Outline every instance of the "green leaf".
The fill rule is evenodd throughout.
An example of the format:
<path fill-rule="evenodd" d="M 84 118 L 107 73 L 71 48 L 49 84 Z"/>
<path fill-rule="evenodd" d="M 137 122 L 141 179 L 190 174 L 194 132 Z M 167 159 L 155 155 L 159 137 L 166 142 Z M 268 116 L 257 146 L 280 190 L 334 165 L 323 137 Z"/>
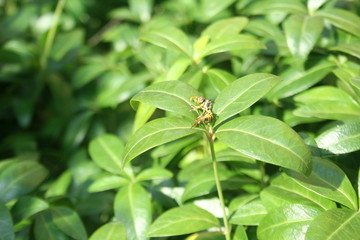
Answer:
<path fill-rule="evenodd" d="M 140 102 L 137 107 L 134 123 L 133 121 L 133 127 L 132 131 L 133 133 L 145 124 L 150 118 L 153 114 L 155 112 L 156 108 L 144 102 Z"/>
<path fill-rule="evenodd" d="M 341 120 L 350 119 L 356 119 L 360 117 L 360 107 L 358 103 L 348 94 L 341 89 L 330 86 L 320 86 L 322 87 L 317 87 L 297 95 L 294 100 L 301 103 L 300 107 L 295 110 L 294 113 L 295 115 L 303 117 L 315 117 L 325 119 Z"/>
<path fill-rule="evenodd" d="M 98 177 L 89 187 L 88 191 L 92 193 L 95 192 L 99 192 L 118 188 L 125 185 L 129 183 L 130 180 L 126 178 L 121 176 L 110 175 L 106 175 L 104 176 Z"/>
<path fill-rule="evenodd" d="M 307 2 L 307 6 L 309 11 L 311 14 L 311 15 L 319 8 L 325 3 L 328 1 L 326 0 L 308 0 Z"/>
<path fill-rule="evenodd" d="M 248 240 L 248 237 L 246 232 L 244 228 L 244 226 L 237 226 L 236 229 L 235 234 L 234 232 L 233 240 Z"/>
<path fill-rule="evenodd" d="M 150 20 L 152 8 L 152 0 L 130 0 L 129 3 L 129 7 L 131 11 L 131 12 L 135 13 L 142 22 L 145 22 Z"/>
<path fill-rule="evenodd" d="M 278 83 L 275 87 L 271 89 L 267 96 L 271 100 L 285 98 L 294 95 L 307 89 L 314 85 L 320 81 L 334 69 L 334 64 L 332 63 L 325 62 L 316 66 L 304 72 L 299 70 L 295 67 L 289 69 L 289 70 L 285 71 L 280 76 L 283 80 Z"/>
<path fill-rule="evenodd" d="M 165 79 L 170 80 L 179 80 L 179 79 L 181 76 L 190 65 L 192 63 L 190 59 L 186 58 L 179 58 L 170 68 L 167 73 Z"/>
<path fill-rule="evenodd" d="M 70 186 L 72 179 L 72 174 L 70 170 L 63 172 L 60 177 L 57 178 L 50 186 L 46 192 L 45 197 L 47 198 L 63 196 L 66 196 L 68 189 Z"/>
<path fill-rule="evenodd" d="M 126 229 L 128 239 L 146 239 L 145 235 L 151 221 L 151 204 L 150 199 L 148 194 L 141 185 L 135 183 L 124 187 L 117 193 L 114 202 L 114 206 L 115 220 L 123 223 Z"/>
<path fill-rule="evenodd" d="M 128 141 L 125 147 L 124 154 L 123 163 L 123 167 L 130 161 L 142 153 L 152 148 L 160 145 L 180 138 L 194 133 L 200 130 L 199 129 L 191 128 L 191 123 L 187 120 L 179 118 L 174 118 L 168 117 L 154 120 L 146 124 L 135 133 Z"/>
<path fill-rule="evenodd" d="M 322 18 L 314 16 L 292 15 L 284 22 L 284 29 L 286 38 L 290 51 L 295 58 L 300 60 L 305 61 L 310 52 L 313 48 L 323 29 L 323 22 Z"/>
<path fill-rule="evenodd" d="M 305 239 L 306 230 L 315 217 L 316 217 L 323 211 L 316 207 L 299 204 L 292 204 L 276 209 L 272 211 L 266 216 L 262 220 L 257 230 L 257 235 L 260 240 L 276 240 L 281 239 L 292 240 Z"/>
<path fill-rule="evenodd" d="M 188 38 L 186 34 L 181 30 L 177 28 L 173 27 L 163 27 L 165 28 L 157 29 L 153 29 L 148 32 L 144 33 L 141 37 L 142 40 L 146 41 L 158 46 L 175 51 L 179 52 L 190 58 L 192 57 L 192 47 Z"/>
<path fill-rule="evenodd" d="M 267 211 L 264 205 L 260 199 L 258 199 L 250 202 L 236 210 L 236 212 L 230 216 L 230 223 L 240 225 L 259 225 L 259 224 L 261 220 L 267 213 Z"/>
<path fill-rule="evenodd" d="M 360 124 L 359 120 L 354 122 L 347 122 L 327 130 L 316 138 L 316 141 L 319 147 L 328 151 L 335 154 L 341 154 L 348 153 L 356 151 L 360 149 Z"/>
<path fill-rule="evenodd" d="M 313 240 L 320 240 L 325 239 L 329 240 L 346 239 L 358 239 L 360 234 L 360 213 L 354 210 L 346 209 L 332 209 L 317 216 L 314 220 L 310 225 L 306 234 L 306 239 Z"/>
<path fill-rule="evenodd" d="M 206 97 L 210 99 L 215 99 L 218 94 L 227 86 L 236 79 L 236 77 L 226 71 L 219 69 L 211 69 L 205 72 L 205 73 L 207 77 L 207 83 L 203 91 Z"/>
<path fill-rule="evenodd" d="M 325 210 L 336 208 L 336 203 L 330 200 L 325 198 L 319 197 L 319 195 L 301 185 L 294 179 L 283 173 L 271 180 L 271 185 L 263 190 L 260 194 L 265 206 L 268 210 L 290 204 L 300 203 L 308 205 L 314 205 L 320 207 Z"/>
<path fill-rule="evenodd" d="M 307 177 L 302 176 L 294 172 L 289 172 L 290 176 L 294 177 L 298 183 L 307 189 L 321 196 L 332 200 L 340 203 L 352 209 L 357 209 L 357 203 L 355 191 L 351 183 L 348 178 L 342 170 L 342 169 L 330 161 L 325 159 L 317 158 L 313 158 L 313 166 L 311 174 Z"/>
<path fill-rule="evenodd" d="M 74 89 L 78 89 L 82 87 L 93 80 L 94 80 L 107 70 L 108 67 L 104 63 L 104 58 L 101 58 L 93 60 L 93 63 L 79 67 L 75 73 L 74 74 L 71 84 Z"/>
<path fill-rule="evenodd" d="M 12 216 L 15 222 L 18 222 L 34 215 L 39 212 L 44 211 L 42 210 L 48 209 L 49 206 L 48 203 L 41 199 L 36 197 L 26 196 L 21 198 L 16 202 L 16 203 L 12 209 Z M 1 213 L 0 216 L 2 215 Z"/>
<path fill-rule="evenodd" d="M 226 36 L 234 36 L 240 33 L 243 28 L 247 25 L 248 21 L 248 19 L 244 17 L 234 17 L 232 18 L 222 19 L 215 22 L 211 24 L 202 32 L 202 36 L 208 36 L 212 40 Z"/>
<path fill-rule="evenodd" d="M 102 226 L 95 231 L 91 236 L 89 240 L 110 240 L 127 239 L 126 232 L 126 230 L 124 226 L 121 222 L 111 222 Z"/>
<path fill-rule="evenodd" d="M 208 22 L 209 20 L 217 15 L 231 5 L 236 0 L 215 0 L 209 1 L 205 0 L 201 0 L 200 3 L 199 9 L 200 15 L 200 19 L 199 20 L 203 22 Z"/>
<path fill-rule="evenodd" d="M 3 170 L 0 174 L 0 201 L 6 202 L 24 195 L 32 191 L 39 186 L 41 182 L 45 180 L 46 176 L 48 175 L 48 171 L 44 167 L 38 163 L 34 161 L 22 161 L 16 162 L 12 164 Z"/>
<path fill-rule="evenodd" d="M 353 13 L 349 11 L 337 8 L 327 8 L 329 9 L 324 9 L 316 12 L 315 16 L 319 16 L 323 17 L 329 21 L 335 26 L 352 34 L 358 37 L 360 37 L 360 25 L 358 24 L 360 21 L 360 17 Z"/>
<path fill-rule="evenodd" d="M 222 142 L 234 149 L 246 155 L 262 161 L 294 170 L 307 175 L 311 170 L 311 154 L 309 149 L 299 135 L 285 123 L 273 118 L 262 116 L 244 116 L 230 121 L 219 127 L 215 134 L 219 139 Z"/>
<path fill-rule="evenodd" d="M 153 167 L 155 168 L 148 168 L 142 171 L 136 176 L 136 180 L 138 181 L 157 180 L 168 179 L 172 177 L 173 175 L 174 174 L 170 171 L 163 168 L 157 167 Z"/>
<path fill-rule="evenodd" d="M 146 88 L 139 93 L 134 96 L 131 100 L 131 104 L 135 109 L 137 106 L 137 102 L 143 102 L 164 110 L 174 112 L 190 118 L 195 120 L 195 113 L 190 112 L 192 103 L 191 104 L 190 98 L 194 96 L 201 96 L 198 91 L 188 84 L 181 81 L 164 81 L 152 85 Z"/>
<path fill-rule="evenodd" d="M 0 201 L 0 239 L 3 240 L 13 240 L 15 239 L 15 235 L 13 230 L 13 226 L 12 217 L 9 211 L 5 205 L 5 204 Z"/>
<path fill-rule="evenodd" d="M 75 30 L 64 32 L 57 35 L 55 39 L 53 47 L 51 49 L 51 57 L 55 59 L 57 61 L 61 61 L 65 56 L 67 54 L 71 51 L 73 51 L 82 47 L 84 40 L 85 32 L 84 34 L 84 29 L 75 29 Z"/>
<path fill-rule="evenodd" d="M 55 224 L 58 228 L 68 235 L 77 240 L 88 239 L 86 231 L 84 226 L 78 214 L 73 210 L 67 207 L 56 207 L 51 209 L 52 217 Z"/>
<path fill-rule="evenodd" d="M 67 236 L 61 231 L 57 227 L 54 222 L 49 211 L 42 211 L 36 215 L 34 227 L 34 233 L 35 239 L 40 240 L 50 240 L 54 239 L 59 240 L 67 240 L 70 238 Z"/>
<path fill-rule="evenodd" d="M 360 42 L 354 42 L 352 43 L 347 43 L 338 45 L 330 48 L 331 51 L 338 51 L 346 53 L 360 59 Z"/>
<path fill-rule="evenodd" d="M 153 237 L 159 237 L 174 236 L 186 234 L 200 231 L 205 230 L 212 227 L 219 227 L 219 223 L 216 217 L 210 213 L 194 205 L 185 205 L 180 207 L 174 208 L 166 212 L 159 217 L 155 221 L 151 226 L 148 232 L 148 236 Z"/>
<path fill-rule="evenodd" d="M 217 53 L 232 51 L 248 49 L 265 49 L 265 45 L 263 45 L 260 41 L 253 37 L 249 35 L 245 35 L 239 34 L 240 35 L 228 36 L 224 36 L 216 39 L 212 41 L 204 48 L 200 54 L 200 59 L 206 56 Z"/>
<path fill-rule="evenodd" d="M 96 138 L 96 139 L 92 140 L 89 146 L 89 152 L 91 157 L 97 165 L 106 170 L 112 173 L 118 174 L 122 172 L 121 163 L 122 156 L 124 149 L 124 144 L 122 140 L 118 137 L 114 135 L 107 134 Z"/>
<path fill-rule="evenodd" d="M 215 125 L 219 125 L 220 123 L 250 107 L 252 105 L 262 97 L 280 80 L 277 76 L 269 74 L 261 73 L 257 73 L 255 74 L 251 74 L 241 78 L 233 82 L 224 89 L 221 92 L 216 99 L 213 107 L 213 111 L 218 117 L 216 121 Z"/>
<path fill-rule="evenodd" d="M 263 0 L 261 1 L 255 1 L 244 11 L 248 14 L 255 15 L 270 13 L 275 12 L 282 12 L 296 14 L 306 14 L 306 9 L 302 2 L 297 0 Z"/>

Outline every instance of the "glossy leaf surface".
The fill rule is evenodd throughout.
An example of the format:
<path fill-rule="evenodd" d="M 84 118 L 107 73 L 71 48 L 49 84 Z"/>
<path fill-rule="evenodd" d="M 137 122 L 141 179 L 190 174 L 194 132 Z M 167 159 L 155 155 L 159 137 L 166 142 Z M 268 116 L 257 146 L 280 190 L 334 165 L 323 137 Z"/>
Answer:
<path fill-rule="evenodd" d="M 329 240 L 342 239 L 357 239 L 360 234 L 360 213 L 356 211 L 348 209 L 333 209 L 318 215 L 310 225 L 306 234 L 306 240 L 321 240 L 325 239 Z"/>
<path fill-rule="evenodd" d="M 188 84 L 180 81 L 165 81 L 158 83 L 154 84 L 146 88 L 139 93 L 134 96 L 131 100 L 131 104 L 135 109 L 138 102 L 143 102 L 167 111 L 171 111 L 190 118 L 193 119 L 196 117 L 194 113 L 189 111 L 192 109 L 191 105 L 196 103 L 190 101 L 190 98 L 194 96 L 202 96 L 198 91 Z"/>
<path fill-rule="evenodd" d="M 360 149 L 360 124 L 359 120 L 354 122 L 347 122 L 330 129 L 319 135 L 316 139 L 318 146 L 319 147 L 328 151 L 335 154 L 341 154 L 348 153 L 356 151 Z"/>
<path fill-rule="evenodd" d="M 150 199 L 148 194 L 141 185 L 137 184 L 130 184 L 120 189 L 115 198 L 114 205 L 114 209 L 115 217 L 116 221 L 122 222 L 126 229 L 128 239 L 146 239 L 146 233 L 151 221 L 151 204 Z"/>
<path fill-rule="evenodd" d="M 174 208 L 166 212 L 159 217 L 155 221 L 151 226 L 148 232 L 148 236 L 153 237 L 157 237 L 174 236 L 186 234 L 195 232 L 205 230 L 212 227 L 218 227 L 219 225 L 217 218 L 208 212 L 194 205 L 185 205 L 180 207 Z"/>
<path fill-rule="evenodd" d="M 231 215 L 230 219 L 230 223 L 240 225 L 259 225 L 259 224 L 261 220 L 267 213 L 267 211 L 264 205 L 260 199 L 256 199 L 236 210 L 234 214 Z"/>
<path fill-rule="evenodd" d="M 241 112 L 249 107 L 257 101 L 262 97 L 280 80 L 277 76 L 269 74 L 264 74 L 260 73 L 258 74 L 251 74 L 234 81 L 224 89 L 221 92 L 215 100 L 213 108 L 213 112 L 217 115 L 217 119 L 215 125 L 217 125 L 229 118 Z"/>
<path fill-rule="evenodd" d="M 284 123 L 276 119 L 262 116 L 244 116 L 230 121 L 220 126 L 216 132 L 216 135 L 220 141 L 232 148 L 246 155 L 262 161 L 270 163 L 297 171 L 305 174 L 309 174 L 311 170 L 311 152 L 298 134 Z"/>
<path fill-rule="evenodd" d="M 90 143 L 89 148 L 89 152 L 91 157 L 95 162 L 98 165 L 102 168 L 110 172 L 118 174 L 122 172 L 121 166 L 121 162 L 122 156 L 124 149 L 124 144 L 121 139 L 114 135 L 106 134 L 95 139 Z"/>
<path fill-rule="evenodd" d="M 198 131 L 197 129 L 191 127 L 191 122 L 180 118 L 161 118 L 152 121 L 146 124 L 135 133 L 128 141 L 124 151 L 123 166 L 137 156 L 146 151 L 154 147 L 180 138 L 194 133 Z"/>
<path fill-rule="evenodd" d="M 127 239 L 126 234 L 126 230 L 124 226 L 121 222 L 111 222 L 102 226 L 95 231 L 91 236 L 89 240 L 112 240 L 123 239 Z"/>
<path fill-rule="evenodd" d="M 262 220 L 258 228 L 257 235 L 260 240 L 274 240 L 283 239 L 292 240 L 305 239 L 305 235 L 308 227 L 315 217 L 322 213 L 322 210 L 316 207 L 307 205 L 297 204 L 292 204 L 276 209 L 272 211 L 266 216 Z"/>
<path fill-rule="evenodd" d="M 13 229 L 13 221 L 10 213 L 4 203 L 0 202 L 0 235 L 2 240 L 13 240 L 15 239 L 15 235 Z"/>
<path fill-rule="evenodd" d="M 352 209 L 357 209 L 357 204 L 355 191 L 351 183 L 348 178 L 342 170 L 336 165 L 330 161 L 325 159 L 317 158 L 313 158 L 313 170 L 310 175 L 310 176 L 306 178 L 295 173 L 290 173 L 291 176 L 297 179 L 298 183 L 307 189 L 323 197 L 333 200 L 342 204 Z"/>

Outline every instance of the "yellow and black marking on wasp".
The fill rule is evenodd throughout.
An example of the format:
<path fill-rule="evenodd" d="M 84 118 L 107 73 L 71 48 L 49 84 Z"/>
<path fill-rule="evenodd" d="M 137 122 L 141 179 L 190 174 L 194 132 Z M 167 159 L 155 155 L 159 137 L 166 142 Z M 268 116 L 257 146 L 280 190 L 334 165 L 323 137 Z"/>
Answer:
<path fill-rule="evenodd" d="M 212 101 L 207 99 L 203 97 L 199 97 L 195 96 L 197 97 L 191 97 L 189 100 L 201 105 L 197 106 L 193 105 L 191 105 L 192 109 L 189 111 L 196 111 L 200 110 L 202 111 L 199 115 L 195 120 L 193 124 L 193 128 L 201 123 L 209 123 L 213 121 L 214 117 L 212 110 Z"/>

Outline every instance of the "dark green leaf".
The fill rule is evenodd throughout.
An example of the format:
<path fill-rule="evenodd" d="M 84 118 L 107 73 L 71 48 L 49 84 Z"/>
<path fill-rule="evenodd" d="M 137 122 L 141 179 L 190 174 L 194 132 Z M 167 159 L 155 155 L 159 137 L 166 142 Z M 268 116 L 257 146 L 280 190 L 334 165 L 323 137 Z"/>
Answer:
<path fill-rule="evenodd" d="M 306 239 L 313 240 L 318 240 L 325 239 L 329 240 L 346 239 L 358 239 L 360 234 L 360 213 L 354 210 L 346 209 L 332 209 L 317 216 L 314 220 L 310 225 L 306 234 Z"/>
<path fill-rule="evenodd" d="M 125 147 L 124 154 L 123 163 L 123 167 L 130 161 L 142 153 L 152 148 L 168 142 L 172 141 L 199 131 L 199 129 L 191 128 L 191 122 L 180 118 L 172 118 L 162 118 L 154 120 L 146 124 L 141 128 L 130 138 Z"/>
<path fill-rule="evenodd" d="M 73 210 L 69 208 L 65 207 L 56 207 L 51 209 L 52 217 L 55 224 L 58 228 L 68 235 L 77 240 L 88 239 L 86 231 L 84 226 L 78 214 Z"/>
<path fill-rule="evenodd" d="M 219 127 L 215 134 L 219 139 L 222 142 L 240 152 L 246 155 L 262 161 L 270 163 L 297 171 L 305 174 L 309 174 L 311 170 L 311 154 L 309 149 L 299 135 L 286 124 L 276 119 L 263 116 L 244 116 L 230 121 Z"/>
<path fill-rule="evenodd" d="M 36 215 L 34 227 L 34 233 L 35 239 L 40 240 L 68 240 L 69 237 L 64 234 L 60 229 L 56 227 L 49 211 L 43 211 Z"/>
<path fill-rule="evenodd" d="M 284 23 L 284 28 L 285 34 L 290 51 L 295 58 L 300 60 L 305 61 L 310 52 L 313 48 L 322 31 L 323 27 L 323 22 L 322 18 L 314 16 L 293 15 L 287 19 Z"/>
<path fill-rule="evenodd" d="M 179 52 L 185 55 L 190 58 L 192 57 L 192 47 L 189 40 L 187 36 L 184 32 L 177 28 L 173 27 L 163 27 L 165 28 L 149 30 L 150 31 L 143 34 L 141 38 L 143 40 L 164 48 Z"/>
<path fill-rule="evenodd" d="M 122 172 L 121 161 L 124 149 L 124 144 L 122 140 L 118 137 L 114 135 L 107 134 L 99 137 L 91 141 L 89 148 L 89 152 L 91 157 L 97 165 L 106 170 L 110 172 L 118 174 Z"/>
<path fill-rule="evenodd" d="M 153 237 L 157 237 L 174 236 L 186 234 L 200 231 L 205 230 L 212 227 L 219 227 L 219 223 L 216 217 L 204 210 L 194 205 L 185 205 L 180 207 L 174 208 L 166 212 L 159 217 L 151 226 L 148 232 L 148 236 Z"/>
<path fill-rule="evenodd" d="M 230 223 L 240 225 L 259 225 L 259 224 L 261 220 L 267 213 L 267 211 L 264 205 L 260 199 L 258 199 L 250 202 L 235 211 L 235 213 L 231 215 L 230 222 Z"/>
<path fill-rule="evenodd" d="M 276 240 L 280 239 L 293 240 L 305 239 L 306 230 L 315 217 L 316 217 L 323 211 L 316 207 L 299 204 L 292 204 L 276 209 L 272 211 L 266 216 L 262 220 L 258 228 L 257 233 L 259 240 Z"/>
<path fill-rule="evenodd" d="M 138 184 L 130 184 L 122 188 L 117 194 L 115 198 L 114 204 L 115 220 L 123 223 L 126 229 L 128 239 L 146 239 L 145 235 L 151 221 L 151 204 L 150 199 L 148 193 L 144 190 L 142 186 Z"/>
<path fill-rule="evenodd" d="M 112 240 L 123 239 L 127 239 L 126 234 L 126 230 L 124 226 L 121 222 L 111 222 L 102 226 L 95 231 L 91 236 L 89 240 Z"/>
<path fill-rule="evenodd" d="M 328 151 L 335 154 L 342 154 L 356 151 L 360 149 L 360 124 L 359 120 L 354 122 L 347 122 L 330 129 L 329 129 L 317 137 L 316 141 L 319 147 Z"/>
<path fill-rule="evenodd" d="M 216 39 L 210 42 L 203 50 L 200 54 L 200 58 L 213 54 L 218 53 L 230 51 L 242 50 L 247 49 L 264 49 L 265 47 L 262 43 L 255 38 L 251 36 L 247 35 L 243 35 L 239 34 L 240 35 L 230 36 L 224 36 Z"/>
<path fill-rule="evenodd" d="M 13 240 L 15 239 L 15 235 L 14 235 L 12 218 L 10 213 L 4 203 L 0 202 L 0 239 L 3 240 Z"/>
<path fill-rule="evenodd" d="M 342 169 L 333 163 L 331 161 L 319 158 L 313 158 L 313 166 L 311 174 L 307 177 L 302 176 L 294 172 L 290 172 L 290 175 L 296 179 L 299 184 L 313 192 L 323 197 L 333 200 L 353 209 L 357 209 L 357 203 L 355 191 L 351 183 L 348 178 L 342 170 Z"/>
<path fill-rule="evenodd" d="M 217 115 L 217 119 L 215 125 L 217 125 L 229 118 L 241 112 L 246 109 L 252 105 L 262 97 L 280 80 L 277 76 L 269 74 L 258 73 L 256 74 L 251 74 L 241 78 L 233 82 L 224 89 L 222 91 L 215 100 L 213 108 L 214 113 Z"/>
<path fill-rule="evenodd" d="M 131 104 L 135 109 L 137 106 L 137 102 L 143 102 L 164 110 L 169 111 L 175 112 L 182 115 L 190 118 L 195 120 L 195 114 L 190 112 L 192 103 L 191 104 L 190 98 L 194 96 L 201 96 L 199 92 L 195 89 L 186 83 L 179 81 L 166 81 L 154 84 L 146 88 L 139 93 L 134 96 L 131 100 Z"/>
<path fill-rule="evenodd" d="M 12 164 L 3 170 L 0 174 L 0 199 L 4 202 L 6 202 L 24 195 L 34 190 L 47 176 L 48 172 L 43 166 L 38 163 L 34 161 L 22 161 L 16 162 Z"/>
<path fill-rule="evenodd" d="M 59 34 L 56 38 L 54 42 L 54 44 L 51 50 L 51 57 L 58 61 L 62 60 L 64 57 L 69 51 L 77 49 L 81 47 L 83 43 L 84 39 L 84 30 L 82 29 L 77 29 L 71 31 Z"/>
<path fill-rule="evenodd" d="M 319 11 L 315 12 L 317 16 L 321 16 L 325 18 L 329 21 L 335 26 L 350 33 L 356 35 L 354 36 L 360 37 L 360 25 L 357 23 L 360 22 L 360 17 L 353 13 L 349 11 L 337 8 L 329 8 L 327 9 L 323 9 Z"/>
<path fill-rule="evenodd" d="M 226 36 L 232 36 L 236 35 L 241 32 L 241 30 L 245 27 L 248 22 L 248 19 L 244 17 L 232 17 L 234 18 L 230 18 L 219 20 L 213 23 L 206 28 L 202 33 L 203 36 L 208 36 L 212 40 Z"/>

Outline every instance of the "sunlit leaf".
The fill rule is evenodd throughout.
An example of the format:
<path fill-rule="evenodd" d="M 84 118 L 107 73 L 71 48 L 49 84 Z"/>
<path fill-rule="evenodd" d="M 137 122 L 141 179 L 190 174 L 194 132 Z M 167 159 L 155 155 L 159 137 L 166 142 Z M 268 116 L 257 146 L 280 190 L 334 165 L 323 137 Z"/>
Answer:
<path fill-rule="evenodd" d="M 245 27 L 248 22 L 248 19 L 244 17 L 232 17 L 234 18 L 229 18 L 220 20 L 213 23 L 206 28 L 201 34 L 209 37 L 213 40 L 225 36 L 232 36 L 236 35 L 241 32 L 241 30 Z"/>
<path fill-rule="evenodd" d="M 126 234 L 126 230 L 124 226 L 121 222 L 111 222 L 104 225 L 99 228 L 93 233 L 89 239 L 90 240 L 110 240 L 123 239 L 127 239 Z"/>
<path fill-rule="evenodd" d="M 150 199 L 148 194 L 141 185 L 137 184 L 130 184 L 122 188 L 117 194 L 114 201 L 114 206 L 115 220 L 123 223 L 126 229 L 126 234 L 129 239 L 146 239 L 145 235 L 150 224 L 151 220 L 151 204 Z"/>
<path fill-rule="evenodd" d="M 241 78 L 233 82 L 224 89 L 221 92 L 215 100 L 213 108 L 214 113 L 217 115 L 217 119 L 215 125 L 217 125 L 229 118 L 235 115 L 248 108 L 262 97 L 280 80 L 277 76 L 269 74 L 257 73 L 259 74 L 251 74 Z"/>
<path fill-rule="evenodd" d="M 195 232 L 205 230 L 212 227 L 218 227 L 219 225 L 217 218 L 210 213 L 194 205 L 185 205 L 180 207 L 174 208 L 166 212 L 159 217 L 151 226 L 148 232 L 148 236 L 153 237 L 157 237 L 174 236 L 186 234 Z"/>
<path fill-rule="evenodd" d="M 346 53 L 360 59 L 360 42 L 356 42 L 352 43 L 348 43 L 335 46 L 330 48 L 330 50 L 334 51 L 338 51 Z"/>
<path fill-rule="evenodd" d="M 250 202 L 238 209 L 231 215 L 230 219 L 230 223 L 240 225 L 258 225 L 263 217 L 267 214 L 267 211 L 264 205 L 260 199 L 258 199 Z"/>
<path fill-rule="evenodd" d="M 275 11 L 288 13 L 297 14 L 305 14 L 306 10 L 305 6 L 300 2 L 302 1 L 294 0 L 262 0 L 260 1 L 256 1 L 253 3 L 246 9 L 246 13 L 253 15 L 263 14 L 270 13 Z"/>
<path fill-rule="evenodd" d="M 360 226 L 360 214 L 358 211 L 347 209 L 332 209 L 317 216 L 310 225 L 306 234 L 306 239 L 313 240 L 328 239 L 326 240 L 347 239 L 357 239 L 360 234 L 360 228 L 357 226 Z"/>
<path fill-rule="evenodd" d="M 240 152 L 246 155 L 262 161 L 270 163 L 297 171 L 305 174 L 309 174 L 311 170 L 311 155 L 310 151 L 304 142 L 298 134 L 286 124 L 276 119 L 263 116 L 244 116 L 232 120 L 220 126 L 215 134 L 219 139 L 222 142 Z"/>

